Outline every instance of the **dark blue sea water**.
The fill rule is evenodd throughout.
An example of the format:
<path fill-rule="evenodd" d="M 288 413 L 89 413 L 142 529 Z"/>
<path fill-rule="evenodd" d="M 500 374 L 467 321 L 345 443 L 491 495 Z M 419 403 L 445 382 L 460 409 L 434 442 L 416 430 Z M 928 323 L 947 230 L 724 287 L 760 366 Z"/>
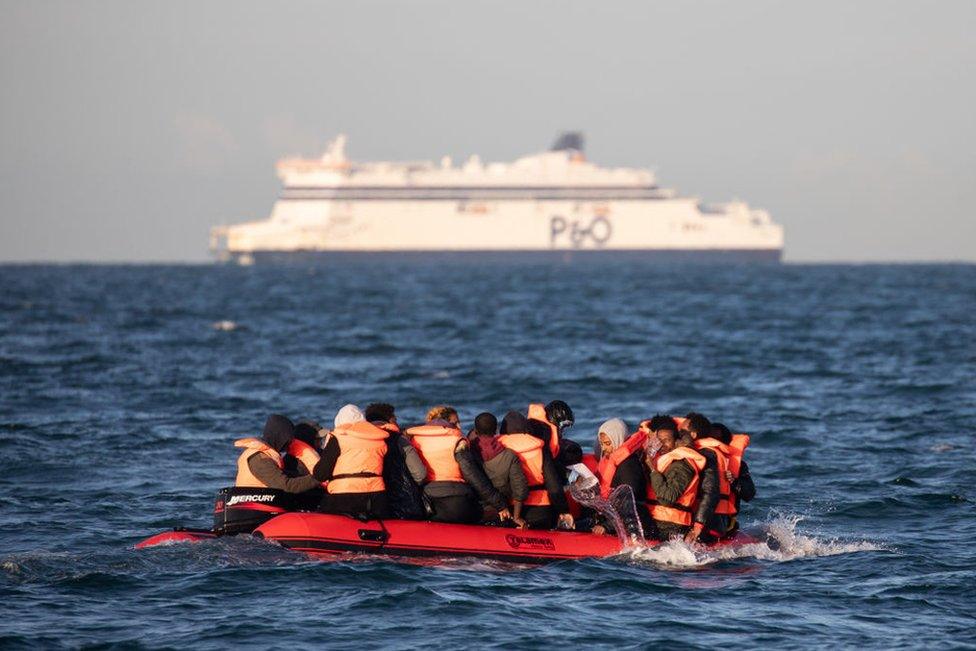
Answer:
<path fill-rule="evenodd" d="M 976 266 L 641 266 L 606 263 L 563 266 L 411 265 L 368 264 L 327 268 L 115 267 L 0 267 L 0 647 L 113 645 L 217 648 L 240 642 L 260 647 L 657 647 L 976 647 Z M 742 518 L 766 542 L 735 551 L 709 552 L 676 545 L 604 559 L 527 568 L 474 560 L 427 566 L 374 558 L 318 562 L 267 543 L 241 538 L 134 551 L 138 540 L 177 524 L 208 526 L 214 491 L 234 478 L 234 438 L 256 434 L 270 411 L 328 421 L 343 402 L 393 401 L 403 421 L 419 420 L 432 403 L 453 403 L 467 421 L 482 409 L 498 412 L 556 398 L 570 402 L 578 418 L 572 436 L 589 447 L 602 420 L 697 410 L 754 435 L 748 459 L 760 493 Z"/>

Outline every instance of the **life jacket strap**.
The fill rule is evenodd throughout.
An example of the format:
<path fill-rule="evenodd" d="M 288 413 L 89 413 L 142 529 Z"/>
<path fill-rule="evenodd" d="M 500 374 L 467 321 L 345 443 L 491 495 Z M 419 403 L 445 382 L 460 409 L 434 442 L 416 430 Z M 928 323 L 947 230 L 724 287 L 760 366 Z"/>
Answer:
<path fill-rule="evenodd" d="M 332 476 L 332 480 L 340 479 L 355 478 L 380 477 L 382 476 L 374 472 L 363 471 L 353 473 L 345 473 L 337 474 Z"/>
<path fill-rule="evenodd" d="M 647 500 L 646 504 L 653 506 L 654 505 L 664 506 L 665 508 L 669 508 L 689 513 L 693 513 L 692 508 L 681 505 L 680 504 L 668 505 L 661 504 L 658 500 Z"/>

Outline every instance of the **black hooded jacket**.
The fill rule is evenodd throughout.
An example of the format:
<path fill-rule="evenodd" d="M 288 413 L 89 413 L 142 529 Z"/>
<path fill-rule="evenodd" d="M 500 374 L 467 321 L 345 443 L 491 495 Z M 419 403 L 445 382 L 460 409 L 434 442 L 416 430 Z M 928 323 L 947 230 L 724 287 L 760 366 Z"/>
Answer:
<path fill-rule="evenodd" d="M 567 513 L 569 508 L 563 486 L 564 482 L 563 478 L 565 471 L 554 460 L 547 444 L 542 448 L 543 460 L 542 467 L 544 484 L 552 507 L 559 513 Z M 530 420 L 517 411 L 510 411 L 505 416 L 500 427 L 500 434 L 526 433 L 535 435 L 530 430 Z M 543 440 L 548 441 L 548 434 Z"/>
<path fill-rule="evenodd" d="M 699 503 L 694 516 L 694 521 L 706 526 L 710 525 L 720 498 L 720 489 L 717 458 L 713 449 L 703 448 L 696 451 L 707 460 L 701 475 L 699 490 Z"/>
<path fill-rule="evenodd" d="M 252 474 L 270 488 L 284 491 L 288 493 L 301 493 L 320 487 L 319 481 L 310 475 L 299 477 L 289 477 L 277 465 L 274 461 L 264 454 L 254 454 L 248 460 L 248 466 Z M 269 417 L 266 423 L 261 437 L 263 441 L 278 452 L 282 454 L 294 438 L 294 426 L 288 418 L 276 414 Z"/>

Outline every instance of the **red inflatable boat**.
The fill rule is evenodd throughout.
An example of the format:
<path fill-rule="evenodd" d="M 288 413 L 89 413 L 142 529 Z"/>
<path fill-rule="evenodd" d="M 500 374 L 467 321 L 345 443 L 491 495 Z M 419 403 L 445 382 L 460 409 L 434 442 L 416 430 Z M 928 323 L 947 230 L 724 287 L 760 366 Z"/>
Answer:
<path fill-rule="evenodd" d="M 351 552 L 412 557 L 472 557 L 533 564 L 565 560 L 610 556 L 622 551 L 622 542 L 615 536 L 563 531 L 545 531 L 523 530 L 493 526 L 448 524 L 405 520 L 373 520 L 365 522 L 345 516 L 302 512 L 293 512 L 276 516 L 255 529 L 254 536 L 277 542 L 287 548 L 311 554 L 327 556 Z M 137 544 L 135 548 L 143 548 L 169 542 L 207 540 L 217 535 L 207 530 L 177 530 L 155 535 Z M 756 540 L 740 533 L 736 538 L 718 543 L 719 546 L 744 544 Z"/>

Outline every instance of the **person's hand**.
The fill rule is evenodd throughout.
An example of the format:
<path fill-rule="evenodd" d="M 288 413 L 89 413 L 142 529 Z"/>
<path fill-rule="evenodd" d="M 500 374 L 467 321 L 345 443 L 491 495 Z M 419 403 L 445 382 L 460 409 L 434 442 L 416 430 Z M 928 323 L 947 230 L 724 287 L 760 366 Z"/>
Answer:
<path fill-rule="evenodd" d="M 703 525 L 696 522 L 691 529 L 684 538 L 684 542 L 691 544 L 696 543 L 703 530 Z"/>
<path fill-rule="evenodd" d="M 512 519 L 513 521 L 519 529 L 528 529 L 528 524 L 525 520 L 521 518 L 517 518 L 513 517 Z"/>
<path fill-rule="evenodd" d="M 727 481 L 730 483 L 734 481 L 734 477 L 731 471 L 726 470 L 724 474 Z"/>
<path fill-rule="evenodd" d="M 650 427 L 651 419 L 646 419 L 641 421 L 639 425 L 639 430 L 649 434 L 651 433 Z"/>
<path fill-rule="evenodd" d="M 606 529 L 603 525 L 597 524 L 592 527 L 591 533 L 598 535 L 602 535 L 606 533 Z"/>
<path fill-rule="evenodd" d="M 313 468 L 311 473 L 314 478 L 324 485 L 329 478 L 325 468 L 325 464 L 321 459 Z"/>
<path fill-rule="evenodd" d="M 575 525 L 573 516 L 569 513 L 563 513 L 558 516 L 557 528 L 569 530 L 573 530 Z"/>
<path fill-rule="evenodd" d="M 506 508 L 499 511 L 498 510 L 498 514 L 500 521 L 504 522 L 508 520 L 512 517 L 510 511 Z"/>

